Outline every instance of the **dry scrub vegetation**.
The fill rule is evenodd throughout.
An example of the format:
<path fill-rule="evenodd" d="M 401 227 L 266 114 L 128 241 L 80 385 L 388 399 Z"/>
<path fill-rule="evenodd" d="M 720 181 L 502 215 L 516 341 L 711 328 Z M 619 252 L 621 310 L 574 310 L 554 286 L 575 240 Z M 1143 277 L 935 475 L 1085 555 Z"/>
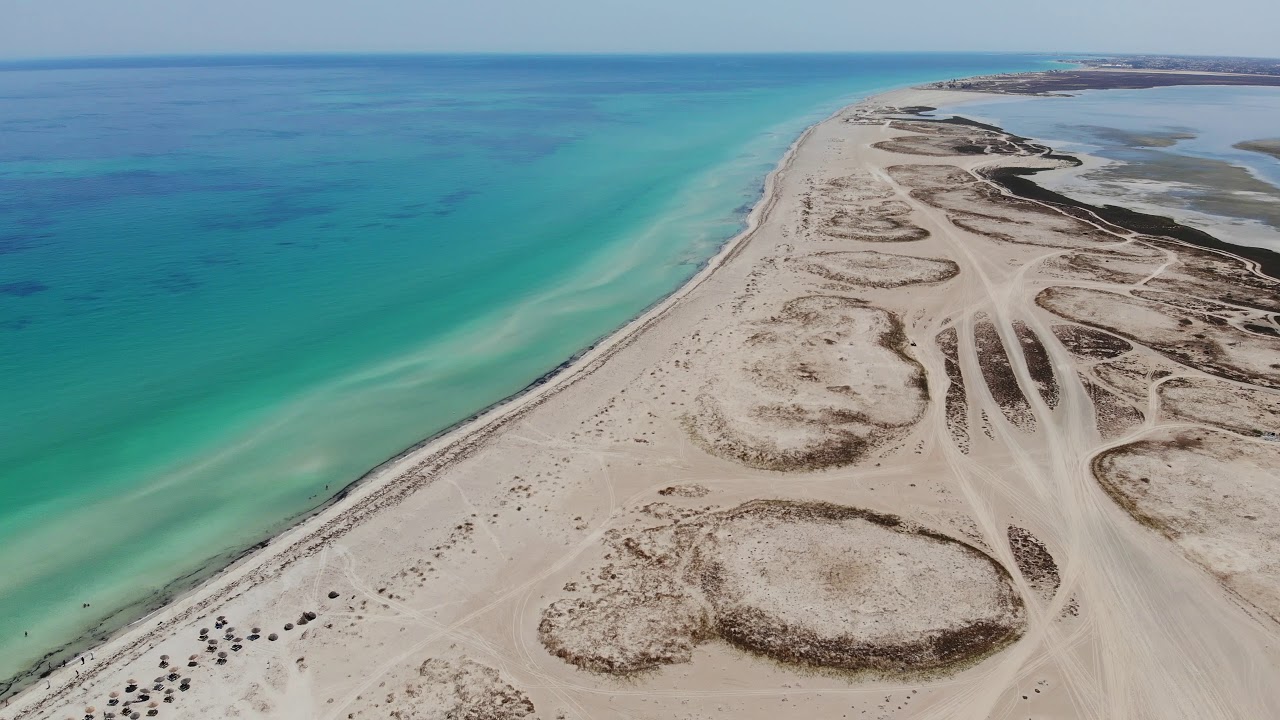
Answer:
<path fill-rule="evenodd" d="M 826 669 L 898 674 L 940 669 L 981 658 L 1017 638 L 1025 622 L 1023 605 L 1005 568 L 974 547 L 896 517 L 829 503 L 758 500 L 724 511 L 698 512 L 662 525 L 612 532 L 608 539 L 608 561 L 580 582 L 566 585 L 569 595 L 552 603 L 544 612 L 538 632 L 548 651 L 570 663 L 596 672 L 627 674 L 689 660 L 694 646 L 714 638 L 781 662 Z"/>
<path fill-rule="evenodd" d="M 1178 377 L 1168 380 L 1159 386 L 1160 411 L 1173 419 L 1209 425 L 1251 437 L 1280 432 L 1280 394 L 1209 378 Z"/>
<path fill-rule="evenodd" d="M 347 716 L 353 720 L 364 718 L 389 718 L 393 720 L 536 720 L 534 705 L 527 696 L 504 679 L 498 670 L 465 657 L 427 659 L 416 668 L 396 673 L 363 696 Z"/>
<path fill-rule="evenodd" d="M 944 368 L 948 381 L 945 399 L 945 413 L 948 430 L 953 441 L 962 453 L 968 454 L 970 450 L 970 441 L 968 417 L 969 410 L 963 374 L 960 368 L 958 356 L 958 333 L 954 327 L 947 327 L 936 336 L 935 341 L 944 358 Z"/>
<path fill-rule="evenodd" d="M 721 361 L 710 374 L 685 422 L 694 439 L 707 451 L 754 467 L 777 470 L 806 470 L 850 464 L 886 441 L 899 436 L 919 419 L 927 401 L 924 369 L 908 354 L 900 320 L 892 314 L 854 299 L 834 296 L 807 296 L 784 303 L 774 315 L 747 322 L 708 340 L 709 355 Z"/>
<path fill-rule="evenodd" d="M 1051 287 L 1042 291 L 1035 299 L 1040 306 L 1061 317 L 1108 331 L 1152 348 L 1175 362 L 1232 380 L 1280 389 L 1280 365 L 1277 361 L 1277 345 L 1273 339 L 1246 332 L 1213 315 L 1187 313 L 1166 305 L 1122 294 L 1089 288 Z"/>
<path fill-rule="evenodd" d="M 974 342 L 983 376 L 994 400 L 1010 423 L 1025 431 L 1034 430 L 1036 425 L 1035 417 L 1014 373 L 1009 357 L 994 324 L 984 315 L 980 315 L 974 323 Z"/>
<path fill-rule="evenodd" d="M 893 198 L 894 191 L 865 173 L 860 173 L 833 179 L 813 188 L 803 196 L 802 230 L 816 229 L 819 240 L 830 242 L 855 241 L 883 243 L 912 242 L 929 238 L 929 232 L 910 221 L 911 206 Z"/>
<path fill-rule="evenodd" d="M 953 261 L 944 259 L 924 258 L 868 251 L 839 251 L 818 253 L 808 257 L 803 265 L 803 270 L 828 279 L 852 285 L 881 288 L 892 288 L 913 284 L 925 284 L 942 282 L 956 276 L 959 272 L 959 266 Z"/>
<path fill-rule="evenodd" d="M 1094 474 L 1108 493 L 1137 519 L 1174 540 L 1186 554 L 1221 579 L 1229 587 L 1276 619 L 1280 619 L 1280 474 L 1280 444 L 1252 441 L 1210 430 L 1162 430 L 1147 436 L 1142 440 L 1103 453 L 1093 461 Z"/>

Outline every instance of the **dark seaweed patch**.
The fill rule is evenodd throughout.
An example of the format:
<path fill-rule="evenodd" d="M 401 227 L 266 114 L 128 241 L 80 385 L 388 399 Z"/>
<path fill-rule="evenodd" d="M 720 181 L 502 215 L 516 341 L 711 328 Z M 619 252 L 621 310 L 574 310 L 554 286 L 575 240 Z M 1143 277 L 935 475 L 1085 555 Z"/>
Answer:
<path fill-rule="evenodd" d="M 0 284 L 0 294 L 9 295 L 19 297 L 25 297 L 37 294 L 48 290 L 49 286 L 39 281 L 27 280 Z"/>

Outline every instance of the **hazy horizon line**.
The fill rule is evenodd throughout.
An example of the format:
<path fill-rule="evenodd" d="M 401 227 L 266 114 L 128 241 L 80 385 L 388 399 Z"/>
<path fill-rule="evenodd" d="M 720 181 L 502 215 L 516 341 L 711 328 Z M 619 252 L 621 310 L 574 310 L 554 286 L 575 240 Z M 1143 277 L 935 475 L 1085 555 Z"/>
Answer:
<path fill-rule="evenodd" d="M 626 50 L 622 51 L 600 50 L 553 51 L 549 50 L 463 50 L 437 51 L 399 50 L 288 50 L 147 52 L 74 55 L 38 55 L 0 56 L 0 63 L 71 61 L 184 59 L 286 57 L 449 57 L 486 56 L 537 57 L 604 57 L 761 56 L 865 55 L 922 54 L 961 54 L 1108 57 L 1171 56 L 1195 58 L 1232 57 L 1259 59 L 1274 59 L 1260 56 L 1187 54 L 1175 53 L 1018 50 L 928 49 L 902 49 L 898 50 L 747 50 L 721 51 L 679 50 Z"/>

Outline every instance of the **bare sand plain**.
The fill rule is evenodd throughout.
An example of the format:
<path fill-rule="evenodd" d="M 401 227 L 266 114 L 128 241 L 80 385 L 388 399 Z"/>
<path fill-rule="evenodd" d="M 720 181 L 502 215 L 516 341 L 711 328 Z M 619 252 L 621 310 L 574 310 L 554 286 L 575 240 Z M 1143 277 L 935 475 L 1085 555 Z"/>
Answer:
<path fill-rule="evenodd" d="M 1121 228 L 1079 209 L 1008 196 L 986 173 L 996 167 L 1054 167 L 1049 149 L 984 128 L 919 120 L 901 109 L 960 102 L 970 95 L 935 90 L 892 93 L 846 109 L 806 133 L 772 177 L 750 228 L 686 288 L 537 390 L 392 463 L 334 505 L 204 586 L 1 707 L 3 720 L 51 717 L 312 718 L 772 718 L 1077 718 L 1280 718 L 1280 565 L 1276 564 L 1280 447 L 1262 435 L 1280 425 L 1280 287 L 1248 262 Z"/>

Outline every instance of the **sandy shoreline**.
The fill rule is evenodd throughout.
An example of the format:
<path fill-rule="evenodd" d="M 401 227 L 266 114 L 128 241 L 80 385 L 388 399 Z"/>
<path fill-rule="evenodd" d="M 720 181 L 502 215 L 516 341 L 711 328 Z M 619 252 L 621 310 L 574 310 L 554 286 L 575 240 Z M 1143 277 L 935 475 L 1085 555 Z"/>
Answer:
<path fill-rule="evenodd" d="M 0 708 L 4 720 L 104 707 L 109 690 L 155 671 L 159 655 L 195 656 L 192 685 L 159 710 L 168 717 L 441 717 L 448 708 L 467 717 L 684 717 L 810 715 L 860 708 L 898 717 L 986 717 L 1037 702 L 1038 717 L 1175 717 L 1178 706 L 1220 717 L 1260 717 L 1280 707 L 1280 698 L 1257 691 L 1276 656 L 1268 571 L 1232 570 L 1248 580 L 1221 585 L 1174 549 L 1187 533 L 1166 507 L 1127 494 L 1161 433 L 1197 426 L 1212 446 L 1223 425 L 1200 393 L 1209 381 L 1230 383 L 1264 423 L 1275 385 L 1248 343 L 1209 363 L 1178 340 L 1089 317 L 1101 288 L 1124 285 L 1135 315 L 1159 293 L 1207 293 L 1196 263 L 1215 261 L 1043 203 L 1009 200 L 978 180 L 988 166 L 1046 167 L 1036 149 L 982 130 L 891 119 L 886 107 L 952 106 L 984 95 L 906 89 L 859 101 L 804 131 L 772 172 L 745 228 L 681 288 L 540 384 L 372 471 L 334 502 L 94 651 L 94 661 L 60 670 Z M 1142 372 L 1081 359 L 1058 327 L 1093 328 L 1155 348 L 1124 356 Z M 1231 293 L 1218 293 L 1220 323 L 1187 322 L 1210 342 L 1227 328 L 1280 328 Z M 852 593 L 881 608 L 889 624 L 874 632 L 840 605 Z M 228 615 L 225 664 L 195 630 Z M 845 570 L 843 563 L 871 547 L 898 559 L 891 574 L 872 575 L 883 559 Z M 1186 383 L 1175 403 L 1156 384 L 1125 396 L 1142 375 Z M 1089 459 L 1120 450 L 1102 479 L 1083 474 Z M 1230 277 L 1249 292 L 1275 293 L 1244 270 Z M 1206 616 L 1202 627 L 1171 636 L 1163 626 Z M 1181 600 L 1153 615 L 1149 603 L 1175 589 Z M 1133 521 L 1120 507 L 1164 529 L 1172 544 Z M 948 594 L 937 593 L 937 558 L 946 556 Z M 1161 656 L 1192 648 L 1202 655 L 1164 666 Z M 1213 569 L 1214 556 L 1187 545 L 1188 557 Z M 830 556 L 820 552 L 839 537 L 851 545 Z M 648 674 L 620 680 L 609 675 L 629 667 Z M 1227 548 L 1210 532 L 1197 542 Z M 816 676 L 795 668 L 839 668 Z"/>
<path fill-rule="evenodd" d="M 749 212 L 745 228 L 725 243 L 688 281 L 640 315 L 556 369 L 530 383 L 525 389 L 484 409 L 448 429 L 409 448 L 352 481 L 323 506 L 301 518 L 289 528 L 245 551 L 241 556 L 198 586 L 179 595 L 165 606 L 127 624 L 124 631 L 95 649 L 94 655 L 109 656 L 117 643 L 136 644 L 128 638 L 139 628 L 152 622 L 164 623 L 189 613 L 193 606 L 212 603 L 259 567 L 307 543 L 317 531 L 343 517 L 432 456 L 465 457 L 470 447 L 584 375 L 591 372 L 615 352 L 636 339 L 647 328 L 733 256 L 739 246 L 750 238 L 776 202 L 776 178 L 788 167 L 797 150 L 814 128 L 848 108 L 844 108 L 805 129 L 793 142 L 773 170 L 766 175 L 762 195 Z M 435 466 L 445 467 L 448 461 Z"/>

